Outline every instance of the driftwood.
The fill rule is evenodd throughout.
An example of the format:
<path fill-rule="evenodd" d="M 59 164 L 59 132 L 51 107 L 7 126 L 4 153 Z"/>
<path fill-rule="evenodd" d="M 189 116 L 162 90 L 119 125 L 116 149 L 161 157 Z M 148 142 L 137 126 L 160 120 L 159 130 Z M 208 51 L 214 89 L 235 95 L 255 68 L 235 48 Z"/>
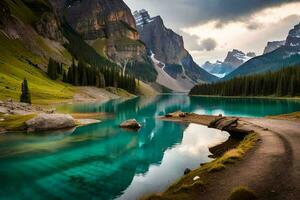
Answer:
<path fill-rule="evenodd" d="M 215 127 L 216 123 L 217 123 L 221 120 L 225 119 L 225 117 L 218 117 L 216 118 L 209 123 L 208 127 L 211 128 Z"/>
<path fill-rule="evenodd" d="M 237 123 L 239 119 L 237 118 L 226 118 L 222 120 L 219 120 L 218 124 L 217 122 L 216 124 L 216 128 L 221 130 L 225 130 L 230 127 L 232 126 L 236 127 L 237 125 Z"/>

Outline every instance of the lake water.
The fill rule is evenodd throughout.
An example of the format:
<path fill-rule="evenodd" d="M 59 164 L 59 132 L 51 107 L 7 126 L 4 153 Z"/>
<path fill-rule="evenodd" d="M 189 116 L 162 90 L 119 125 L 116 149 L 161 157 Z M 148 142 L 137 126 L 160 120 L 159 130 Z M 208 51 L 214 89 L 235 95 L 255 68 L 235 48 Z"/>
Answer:
<path fill-rule="evenodd" d="M 31 134 L 19 133 L 4 135 L 0 135 L 0 199 L 99 199 L 103 200 L 110 199 L 123 199 L 128 200 L 137 199 L 147 194 L 162 191 L 169 185 L 182 176 L 185 168 L 196 168 L 201 163 L 210 161 L 208 147 L 221 143 L 228 139 L 228 133 L 193 124 L 181 124 L 161 121 L 156 117 L 178 110 L 203 114 L 217 114 L 254 117 L 260 117 L 291 112 L 300 110 L 300 102 L 291 100 L 278 100 L 227 98 L 190 97 L 185 95 L 164 95 L 156 97 L 137 98 L 126 101 L 122 100 L 116 100 L 101 104 L 61 105 L 58 110 L 80 112 L 107 112 L 114 116 L 100 123 L 65 131 L 61 131 L 45 134 Z M 123 130 L 117 127 L 122 121 L 135 117 L 144 127 L 138 132 L 132 132 Z"/>

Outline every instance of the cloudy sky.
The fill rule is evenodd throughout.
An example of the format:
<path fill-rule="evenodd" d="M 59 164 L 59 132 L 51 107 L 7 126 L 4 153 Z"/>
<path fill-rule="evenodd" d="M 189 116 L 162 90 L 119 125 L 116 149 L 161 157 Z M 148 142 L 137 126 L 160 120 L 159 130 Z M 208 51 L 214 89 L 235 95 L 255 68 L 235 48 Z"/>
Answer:
<path fill-rule="evenodd" d="M 292 27 L 300 22 L 300 0 L 124 0 L 133 11 L 144 8 L 147 9 L 152 16 L 161 15 L 167 27 L 172 29 L 184 37 L 185 45 L 198 63 L 201 64 L 208 60 L 210 61 L 223 60 L 229 50 L 238 49 L 247 52 L 254 52 L 258 55 L 262 53 L 267 41 L 284 40 Z"/>

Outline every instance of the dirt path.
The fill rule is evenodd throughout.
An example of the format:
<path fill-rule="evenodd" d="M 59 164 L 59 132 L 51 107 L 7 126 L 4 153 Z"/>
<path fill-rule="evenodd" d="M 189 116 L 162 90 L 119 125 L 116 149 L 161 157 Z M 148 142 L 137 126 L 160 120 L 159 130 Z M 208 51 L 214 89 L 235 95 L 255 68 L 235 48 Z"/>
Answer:
<path fill-rule="evenodd" d="M 242 118 L 242 122 L 248 124 L 247 126 L 259 134 L 261 140 L 258 143 L 254 148 L 247 153 L 244 159 L 236 163 L 237 164 L 227 166 L 225 170 L 213 173 L 209 176 L 208 183 L 205 188 L 205 192 L 199 192 L 199 200 L 227 200 L 233 188 L 243 186 L 245 186 L 255 191 L 259 198 L 265 200 L 300 200 L 300 121 L 283 120 L 263 118 L 258 119 Z M 207 118 L 204 116 L 199 116 L 198 119 Z M 194 123 L 197 123 L 197 118 L 195 117 Z M 202 120 L 202 124 L 206 121 Z"/>
<path fill-rule="evenodd" d="M 259 199 L 282 200 L 295 200 L 300 199 L 300 156 L 298 153 L 300 149 L 300 123 L 283 120 L 261 119 L 244 119 L 242 120 L 253 124 L 253 129 L 260 135 L 261 140 L 257 146 L 248 153 L 244 159 L 236 164 L 229 167 L 225 170 L 213 174 L 209 181 L 208 190 L 202 194 L 200 199 L 215 200 L 222 200 L 228 198 L 233 188 L 241 186 L 245 186 L 255 191 L 259 197 Z"/>

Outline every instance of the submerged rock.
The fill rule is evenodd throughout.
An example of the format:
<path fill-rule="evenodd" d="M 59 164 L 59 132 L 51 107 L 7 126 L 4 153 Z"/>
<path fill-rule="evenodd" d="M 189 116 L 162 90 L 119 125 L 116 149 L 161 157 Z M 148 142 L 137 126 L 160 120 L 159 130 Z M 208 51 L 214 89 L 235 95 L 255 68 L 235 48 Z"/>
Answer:
<path fill-rule="evenodd" d="M 140 129 L 141 127 L 141 126 L 137 121 L 136 119 L 129 119 L 131 120 L 127 120 L 120 124 L 121 129 L 122 128 L 133 129 Z"/>
<path fill-rule="evenodd" d="M 29 132 L 39 131 L 56 130 L 60 129 L 69 128 L 76 126 L 76 125 L 75 121 L 71 115 L 61 114 L 39 114 L 38 116 L 34 118 L 27 121 L 26 122 L 27 127 Z"/>

